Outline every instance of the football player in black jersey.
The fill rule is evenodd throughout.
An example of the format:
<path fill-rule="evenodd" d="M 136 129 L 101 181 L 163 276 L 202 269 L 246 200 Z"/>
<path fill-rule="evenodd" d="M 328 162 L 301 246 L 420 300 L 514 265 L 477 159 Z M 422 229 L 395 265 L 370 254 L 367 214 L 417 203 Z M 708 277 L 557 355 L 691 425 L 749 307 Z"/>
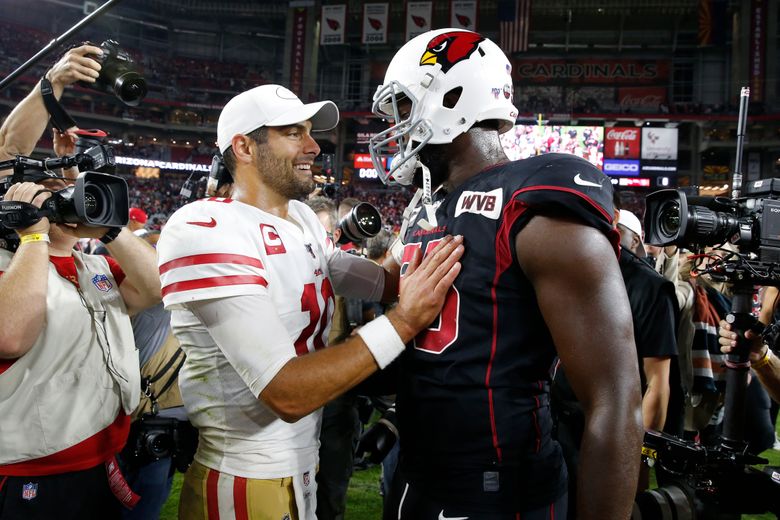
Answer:
<path fill-rule="evenodd" d="M 402 274 L 416 250 L 428 251 L 446 234 L 462 234 L 468 247 L 462 259 L 462 271 L 451 289 L 441 314 L 431 327 L 417 336 L 402 357 L 397 406 L 401 446 L 396 519 L 536 520 L 566 517 L 566 469 L 558 444 L 552 438 L 549 406 L 549 369 L 558 354 L 587 415 L 578 485 L 580 519 L 628 519 L 637 482 L 642 434 L 639 382 L 630 311 L 617 260 L 617 236 L 612 226 L 612 184 L 595 166 L 573 155 L 549 154 L 510 163 L 504 152 L 498 135 L 512 128 L 518 112 L 512 103 L 511 65 L 499 47 L 477 33 L 454 29 L 430 31 L 409 41 L 396 53 L 374 98 L 374 113 L 392 121 L 394 126 L 372 138 L 371 151 L 378 173 L 383 174 L 382 155 L 395 154 L 385 180 L 421 187 L 410 206 L 399 242 L 393 249 Z"/>

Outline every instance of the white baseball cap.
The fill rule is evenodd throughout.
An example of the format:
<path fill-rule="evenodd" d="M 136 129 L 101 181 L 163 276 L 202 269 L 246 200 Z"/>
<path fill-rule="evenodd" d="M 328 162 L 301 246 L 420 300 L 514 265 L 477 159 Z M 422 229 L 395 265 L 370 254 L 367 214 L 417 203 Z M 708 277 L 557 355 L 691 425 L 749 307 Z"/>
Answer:
<path fill-rule="evenodd" d="M 619 212 L 619 216 L 618 223 L 636 234 L 640 240 L 640 251 L 646 254 L 643 243 L 644 239 L 641 222 L 633 212 L 622 209 Z"/>
<path fill-rule="evenodd" d="M 324 131 L 332 129 L 338 124 L 339 118 L 338 107 L 331 101 L 323 101 L 305 104 L 291 91 L 281 85 L 269 84 L 256 87 L 235 96 L 225 105 L 220 114 L 217 126 L 217 141 L 220 152 L 223 153 L 230 147 L 233 136 L 240 134 L 247 134 L 263 126 L 273 127 L 291 125 L 311 120 L 313 131 Z"/>

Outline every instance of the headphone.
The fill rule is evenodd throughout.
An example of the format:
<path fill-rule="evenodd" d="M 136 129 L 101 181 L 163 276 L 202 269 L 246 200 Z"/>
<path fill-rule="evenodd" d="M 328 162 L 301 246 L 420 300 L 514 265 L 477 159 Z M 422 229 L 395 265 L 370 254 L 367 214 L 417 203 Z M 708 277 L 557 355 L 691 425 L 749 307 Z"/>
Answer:
<path fill-rule="evenodd" d="M 221 154 L 218 153 L 213 156 L 206 187 L 206 195 L 211 196 L 215 196 L 219 188 L 226 184 L 232 183 L 233 179 L 232 176 L 225 165 Z"/>

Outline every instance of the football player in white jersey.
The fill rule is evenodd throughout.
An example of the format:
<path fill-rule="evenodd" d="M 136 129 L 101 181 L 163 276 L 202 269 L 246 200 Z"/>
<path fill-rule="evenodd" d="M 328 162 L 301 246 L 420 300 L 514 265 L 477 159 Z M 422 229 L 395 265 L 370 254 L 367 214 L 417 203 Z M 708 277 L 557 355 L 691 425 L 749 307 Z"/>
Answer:
<path fill-rule="evenodd" d="M 399 295 L 397 279 L 372 262 L 340 251 L 328 238 L 316 215 L 300 199 L 313 190 L 311 167 L 320 150 L 310 133 L 336 127 L 339 112 L 331 101 L 303 104 L 291 91 L 278 85 L 264 85 L 237 95 L 224 107 L 218 122 L 218 145 L 233 179 L 232 198 L 208 198 L 183 207 L 171 217 L 157 245 L 165 306 L 172 311 L 172 327 L 188 358 L 178 379 L 189 418 L 200 431 L 200 445 L 182 488 L 179 518 L 266 518 L 315 519 L 316 471 L 321 406 L 391 362 L 417 333 L 430 324 L 439 313 L 447 291 L 458 274 L 463 247 L 461 237 L 448 237 L 422 261 L 419 254 L 408 264 L 396 307 L 340 344 L 325 349 L 335 292 L 359 299 L 389 301 Z"/>

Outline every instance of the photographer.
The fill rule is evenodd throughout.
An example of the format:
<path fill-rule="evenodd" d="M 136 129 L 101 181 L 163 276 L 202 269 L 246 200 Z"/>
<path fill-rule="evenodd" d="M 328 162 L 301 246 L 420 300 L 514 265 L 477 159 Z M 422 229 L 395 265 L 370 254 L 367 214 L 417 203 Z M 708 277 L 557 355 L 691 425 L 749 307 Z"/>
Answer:
<path fill-rule="evenodd" d="M 133 344 L 129 316 L 160 301 L 160 289 L 153 249 L 122 228 L 87 227 L 82 224 L 52 224 L 46 217 L 15 230 L 21 241 L 16 252 L 0 249 L 0 390 L 0 414 L 4 418 L 0 459 L 0 518 L 118 518 L 121 503 L 130 508 L 138 498 L 129 492 L 114 459 L 127 438 L 131 414 L 138 402 L 140 390 L 138 360 Z M 0 130 L 3 156 L 30 151 L 45 126 L 47 117 L 37 88 L 10 115 Z M 67 53 L 47 74 L 56 90 L 77 80 L 89 80 L 100 67 L 84 56 L 99 49 L 84 45 Z M 4 200 L 29 203 L 39 208 L 57 191 L 69 186 L 73 172 L 66 172 L 70 177 L 45 177 L 34 182 L 17 182 L 5 193 Z M 116 261 L 75 252 L 73 248 L 80 237 L 103 237 Z M 55 134 L 55 147 L 60 151 L 67 148 L 65 136 Z"/>
<path fill-rule="evenodd" d="M 0 161 L 12 158 L 16 155 L 29 155 L 46 127 L 49 116 L 41 94 L 40 83 L 38 83 L 24 100 L 17 105 L 7 118 L 0 131 Z M 54 97 L 60 99 L 65 87 L 79 81 L 94 83 L 98 77 L 102 65 L 87 55 L 102 55 L 102 49 L 92 45 L 83 45 L 67 51 L 58 62 L 44 75 L 51 83 Z"/>
<path fill-rule="evenodd" d="M 45 217 L 34 225 L 17 230 L 21 243 L 16 253 L 0 250 L 0 314 L 0 355 L 5 369 L 0 386 L 0 413 L 6 420 L 3 435 L 4 448 L 0 456 L 1 518 L 18 518 L 23 510 L 26 518 L 63 518 L 64 511 L 73 518 L 109 517 L 120 509 L 115 497 L 124 494 L 120 488 L 109 488 L 109 480 L 116 481 L 114 456 L 124 445 L 129 429 L 129 416 L 138 402 L 140 385 L 138 363 L 128 316 L 159 301 L 160 295 L 153 249 L 124 229 L 108 246 L 117 263 L 100 256 L 85 255 L 72 250 L 79 237 L 105 237 L 108 228 L 88 228 L 81 225 L 52 225 Z M 26 182 L 12 185 L 4 200 L 28 202 L 40 207 L 53 191 L 65 187 L 65 181 L 57 179 L 36 183 Z"/>

